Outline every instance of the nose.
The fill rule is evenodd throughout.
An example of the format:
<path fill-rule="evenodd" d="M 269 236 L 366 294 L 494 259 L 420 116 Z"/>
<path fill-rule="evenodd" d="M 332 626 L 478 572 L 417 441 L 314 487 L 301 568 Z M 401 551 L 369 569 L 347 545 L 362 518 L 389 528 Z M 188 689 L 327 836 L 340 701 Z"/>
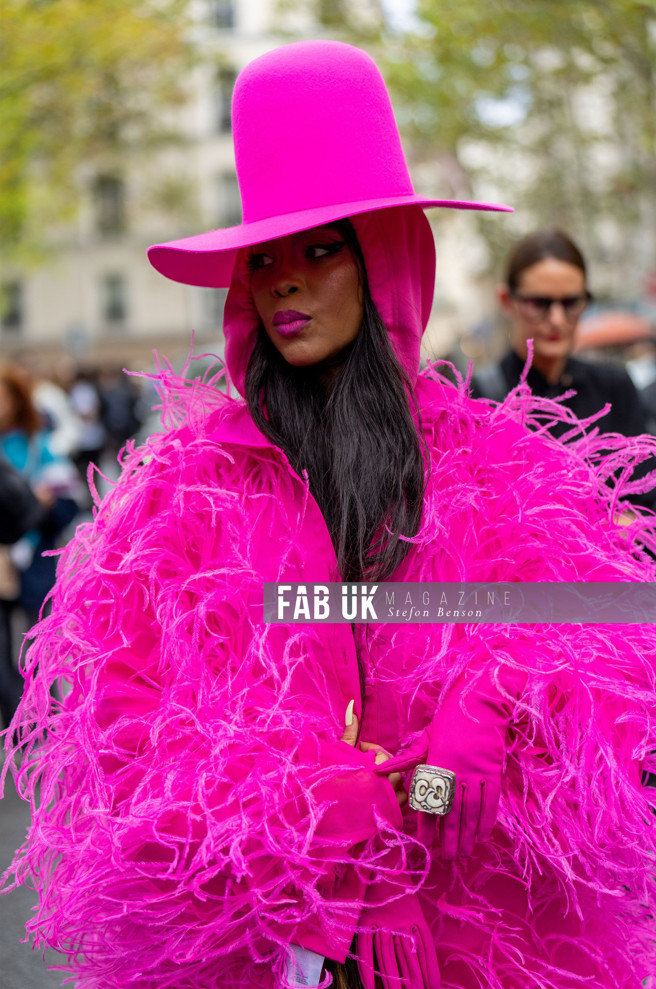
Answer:
<path fill-rule="evenodd" d="M 551 303 L 548 314 L 549 321 L 553 326 L 562 327 L 566 325 L 569 321 L 563 305 L 558 301 L 556 300 Z"/>
<path fill-rule="evenodd" d="M 278 298 L 283 298 L 293 294 L 299 291 L 300 286 L 297 280 L 289 276 L 277 278 L 272 284 L 271 289 L 273 295 Z"/>
<path fill-rule="evenodd" d="M 303 283 L 303 274 L 293 251 L 289 250 L 284 252 L 274 265 L 272 270 L 270 287 L 272 295 L 277 298 L 284 298 L 300 291 Z"/>

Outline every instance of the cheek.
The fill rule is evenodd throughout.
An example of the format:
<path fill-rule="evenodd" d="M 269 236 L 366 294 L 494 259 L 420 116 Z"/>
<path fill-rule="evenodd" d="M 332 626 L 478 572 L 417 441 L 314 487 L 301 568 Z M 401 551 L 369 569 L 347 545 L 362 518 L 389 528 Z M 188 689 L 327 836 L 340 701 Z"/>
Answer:
<path fill-rule="evenodd" d="M 511 332 L 514 339 L 525 341 L 534 336 L 536 331 L 536 324 L 526 322 L 516 310 L 511 313 L 512 320 L 511 323 Z"/>
<path fill-rule="evenodd" d="M 262 318 L 264 313 L 265 304 L 268 294 L 262 285 L 258 284 L 256 279 L 254 277 L 251 282 L 251 297 L 252 303 L 258 315 Z"/>
<path fill-rule="evenodd" d="M 347 270 L 340 273 L 332 285 L 328 286 L 327 296 L 334 300 L 336 317 L 344 321 L 343 327 L 352 339 L 359 330 L 363 315 L 362 289 L 358 272 Z"/>

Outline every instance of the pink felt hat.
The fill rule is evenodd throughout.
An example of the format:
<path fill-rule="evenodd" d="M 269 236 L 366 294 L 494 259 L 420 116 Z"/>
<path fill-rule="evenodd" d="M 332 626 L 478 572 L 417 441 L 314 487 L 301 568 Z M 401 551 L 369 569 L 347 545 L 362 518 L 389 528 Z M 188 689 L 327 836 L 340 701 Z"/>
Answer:
<path fill-rule="evenodd" d="M 423 198 L 414 192 L 385 83 L 374 61 L 363 50 L 336 41 L 311 41 L 289 44 L 258 57 L 241 72 L 235 86 L 232 109 L 236 163 L 243 208 L 242 224 L 153 246 L 148 251 L 149 260 L 160 273 L 176 281 L 199 286 L 224 287 L 230 284 L 236 250 L 357 214 L 395 206 L 412 205 L 500 211 L 510 211 L 509 207 L 496 204 Z"/>

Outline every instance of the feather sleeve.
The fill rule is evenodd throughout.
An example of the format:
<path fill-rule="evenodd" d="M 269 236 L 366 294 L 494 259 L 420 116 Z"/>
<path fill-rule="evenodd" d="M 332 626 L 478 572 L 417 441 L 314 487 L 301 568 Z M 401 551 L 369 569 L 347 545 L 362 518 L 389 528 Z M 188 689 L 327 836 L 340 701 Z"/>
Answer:
<path fill-rule="evenodd" d="M 345 957 L 358 916 L 364 873 L 382 861 L 400 826 L 399 808 L 389 781 L 376 777 L 370 758 L 340 741 L 346 702 L 335 685 L 345 684 L 343 632 L 311 626 L 269 627 L 262 624 L 262 578 L 293 571 L 303 531 L 311 542 L 318 520 L 304 520 L 300 481 L 266 451 L 249 456 L 224 446 L 196 423 L 169 432 L 127 458 L 122 479 L 101 506 L 94 523 L 82 527 L 62 558 L 51 612 L 36 629 L 26 661 L 26 692 L 14 728 L 21 733 L 24 754 L 17 785 L 32 802 L 34 824 L 13 866 L 13 881 L 35 883 L 40 905 L 28 928 L 38 943 L 65 953 L 82 989 L 272 985 L 291 941 L 299 940 L 336 958 Z"/>

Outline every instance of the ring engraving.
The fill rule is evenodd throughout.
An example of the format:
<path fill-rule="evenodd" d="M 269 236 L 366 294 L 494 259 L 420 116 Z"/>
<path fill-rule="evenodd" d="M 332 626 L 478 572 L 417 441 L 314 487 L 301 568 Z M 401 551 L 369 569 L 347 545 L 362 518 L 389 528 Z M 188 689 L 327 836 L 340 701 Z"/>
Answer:
<path fill-rule="evenodd" d="M 454 798 L 456 779 L 455 773 L 439 767 L 424 764 L 420 764 L 415 768 L 410 786 L 409 797 L 410 806 L 415 810 L 438 815 L 445 815 L 449 812 Z"/>

